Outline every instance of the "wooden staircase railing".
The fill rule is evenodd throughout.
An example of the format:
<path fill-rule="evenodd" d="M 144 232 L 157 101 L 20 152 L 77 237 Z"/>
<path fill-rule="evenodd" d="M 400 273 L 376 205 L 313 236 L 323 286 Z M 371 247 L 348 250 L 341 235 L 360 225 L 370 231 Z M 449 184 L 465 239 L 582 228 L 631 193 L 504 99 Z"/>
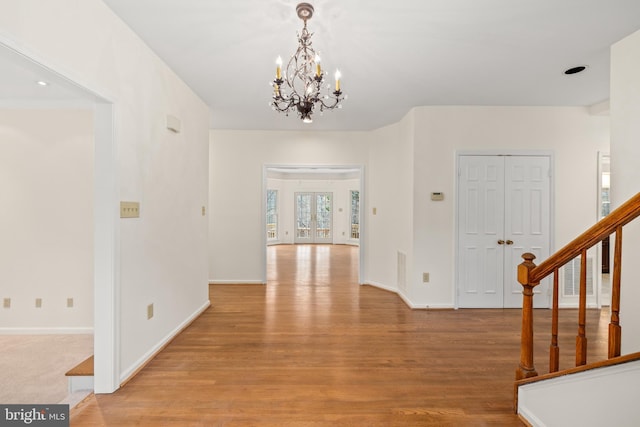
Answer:
<path fill-rule="evenodd" d="M 516 373 L 516 380 L 537 376 L 533 358 L 533 291 L 540 281 L 553 273 L 553 304 L 549 372 L 557 372 L 559 368 L 558 323 L 558 277 L 560 268 L 579 255 L 581 256 L 579 301 L 578 330 L 576 341 L 576 366 L 585 365 L 587 358 L 586 315 L 587 259 L 587 250 L 600 242 L 607 237 L 615 233 L 615 245 L 613 263 L 611 314 L 608 343 L 608 358 L 620 356 L 621 348 L 621 327 L 619 322 L 622 245 L 622 227 L 640 216 L 640 193 L 638 193 L 595 225 L 537 266 L 533 261 L 536 257 L 530 253 L 522 254 L 524 261 L 518 266 L 517 277 L 523 288 L 522 326 L 520 360 Z"/>

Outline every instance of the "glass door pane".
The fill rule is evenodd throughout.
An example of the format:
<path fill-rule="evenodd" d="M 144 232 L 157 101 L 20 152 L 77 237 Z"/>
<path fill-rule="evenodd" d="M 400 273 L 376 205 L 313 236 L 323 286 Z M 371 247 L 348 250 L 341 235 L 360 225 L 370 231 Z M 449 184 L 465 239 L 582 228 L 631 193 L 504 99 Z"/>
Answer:
<path fill-rule="evenodd" d="M 301 192 L 295 194 L 295 226 L 294 243 L 333 243 L 332 238 L 332 193 L 325 193 Z"/>
<path fill-rule="evenodd" d="M 295 233 L 295 243 L 312 243 L 312 213 L 313 193 L 295 193 L 295 207 L 296 217 L 295 222 L 296 226 Z"/>
<path fill-rule="evenodd" d="M 318 243 L 330 243 L 332 235 L 332 193 L 316 193 L 315 202 L 316 200 L 316 226 L 315 241 Z"/>

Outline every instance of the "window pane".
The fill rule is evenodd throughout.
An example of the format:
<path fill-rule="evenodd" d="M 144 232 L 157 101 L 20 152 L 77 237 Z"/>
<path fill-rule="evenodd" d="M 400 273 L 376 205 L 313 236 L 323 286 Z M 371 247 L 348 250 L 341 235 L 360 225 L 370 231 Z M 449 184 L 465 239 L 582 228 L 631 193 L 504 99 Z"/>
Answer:
<path fill-rule="evenodd" d="M 359 191 L 355 190 L 351 190 L 351 237 L 353 239 L 359 239 L 359 203 L 360 205 L 359 196 Z"/>
<path fill-rule="evenodd" d="M 267 235 L 267 239 L 270 240 L 277 239 L 278 234 L 277 225 L 277 190 L 267 190 L 266 217 Z"/>

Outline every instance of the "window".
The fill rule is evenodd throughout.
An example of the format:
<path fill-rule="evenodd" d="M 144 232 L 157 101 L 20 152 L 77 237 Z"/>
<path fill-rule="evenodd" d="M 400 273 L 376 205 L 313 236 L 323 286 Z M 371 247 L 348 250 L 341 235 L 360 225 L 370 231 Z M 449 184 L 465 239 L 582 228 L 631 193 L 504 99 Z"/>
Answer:
<path fill-rule="evenodd" d="M 359 210 L 360 204 L 359 195 L 359 191 L 355 190 L 351 190 L 351 213 L 350 217 L 351 229 L 350 239 L 359 239 L 360 230 L 359 229 Z"/>
<path fill-rule="evenodd" d="M 278 228 L 277 211 L 278 203 L 277 190 L 267 190 L 266 213 L 266 224 L 267 240 L 276 240 L 278 237 Z"/>

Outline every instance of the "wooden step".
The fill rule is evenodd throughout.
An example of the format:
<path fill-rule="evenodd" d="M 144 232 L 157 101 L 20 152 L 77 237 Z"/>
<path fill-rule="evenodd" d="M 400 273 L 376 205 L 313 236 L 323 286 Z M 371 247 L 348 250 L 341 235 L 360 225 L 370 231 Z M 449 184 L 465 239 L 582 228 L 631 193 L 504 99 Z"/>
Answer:
<path fill-rule="evenodd" d="M 86 359 L 82 362 L 64 374 L 67 376 L 94 376 L 94 356 L 92 355 Z"/>
<path fill-rule="evenodd" d="M 68 389 L 70 394 L 77 393 L 75 392 L 89 390 L 93 391 L 94 379 L 94 356 L 92 355 L 70 370 L 65 374 L 68 378 Z"/>

